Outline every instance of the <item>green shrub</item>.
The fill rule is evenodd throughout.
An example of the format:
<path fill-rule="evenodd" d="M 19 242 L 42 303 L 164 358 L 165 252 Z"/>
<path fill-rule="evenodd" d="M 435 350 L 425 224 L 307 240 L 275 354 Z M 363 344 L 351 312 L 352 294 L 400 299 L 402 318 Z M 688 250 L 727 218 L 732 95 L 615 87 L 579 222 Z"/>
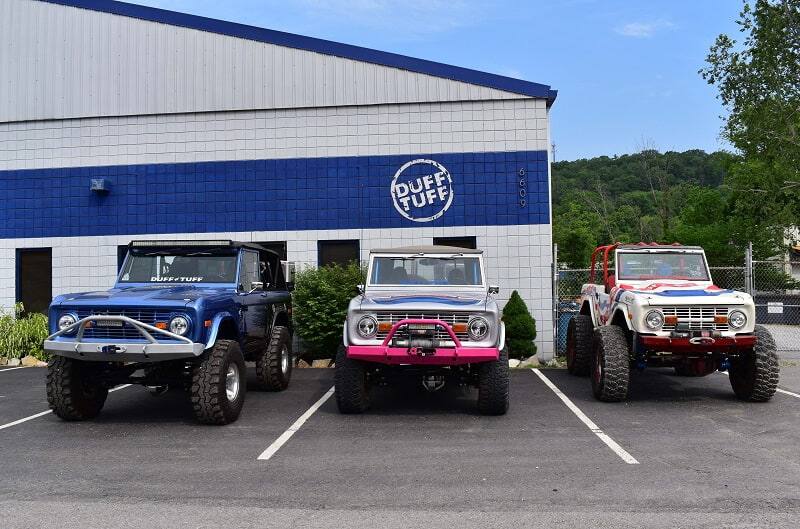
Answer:
<path fill-rule="evenodd" d="M 347 266 L 331 265 L 319 268 L 310 268 L 297 272 L 295 279 L 295 289 L 293 293 L 293 317 L 294 325 L 305 346 L 303 357 L 308 360 L 333 358 L 338 347 L 342 342 L 342 332 L 349 302 L 358 292 L 358 285 L 363 282 L 363 271 L 359 265 L 353 263 Z"/>
<path fill-rule="evenodd" d="M 47 360 L 42 348 L 44 339 L 49 335 L 47 317 L 39 313 L 33 313 L 23 314 L 23 304 L 18 303 L 11 314 L 0 311 L 0 357 L 15 358 L 20 358 L 30 355 L 42 360 Z"/>
<path fill-rule="evenodd" d="M 503 310 L 502 320 L 505 324 L 506 334 L 505 344 L 509 351 L 509 358 L 525 359 L 536 353 L 537 349 L 533 341 L 537 335 L 535 319 L 531 315 L 525 303 L 515 289 Z"/>

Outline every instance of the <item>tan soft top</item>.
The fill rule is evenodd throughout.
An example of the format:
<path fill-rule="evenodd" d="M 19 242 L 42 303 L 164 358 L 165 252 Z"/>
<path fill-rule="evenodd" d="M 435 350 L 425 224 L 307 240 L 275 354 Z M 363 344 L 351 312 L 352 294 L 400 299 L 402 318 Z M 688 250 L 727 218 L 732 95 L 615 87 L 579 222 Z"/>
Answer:
<path fill-rule="evenodd" d="M 383 254 L 387 253 L 408 254 L 476 254 L 482 254 L 484 251 L 477 249 L 470 249 L 450 246 L 422 245 L 417 246 L 410 246 L 394 248 L 372 249 L 369 253 L 374 254 L 380 253 Z"/>

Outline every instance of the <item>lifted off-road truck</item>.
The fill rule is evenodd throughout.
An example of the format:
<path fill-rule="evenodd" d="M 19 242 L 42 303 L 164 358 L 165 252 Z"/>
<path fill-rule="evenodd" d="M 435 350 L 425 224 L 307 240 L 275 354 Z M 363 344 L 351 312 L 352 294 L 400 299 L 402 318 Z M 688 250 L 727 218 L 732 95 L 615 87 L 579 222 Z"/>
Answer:
<path fill-rule="evenodd" d="M 278 391 L 288 387 L 292 370 L 290 311 L 291 264 L 280 262 L 278 254 L 255 244 L 226 241 L 133 241 L 114 287 L 108 291 L 63 295 L 54 299 L 49 310 L 50 333 L 43 346 L 50 357 L 47 379 L 47 398 L 52 411 L 64 420 L 89 420 L 100 413 L 110 389 L 119 384 L 142 384 L 157 396 L 173 386 L 188 391 L 196 419 L 206 424 L 226 424 L 237 420 L 245 400 L 246 384 L 245 360 L 255 361 L 258 382 L 267 390 Z"/>
<path fill-rule="evenodd" d="M 579 313 L 569 322 L 567 340 L 567 364 L 570 373 L 581 376 L 590 375 L 594 394 L 600 401 L 624 401 L 628 395 L 629 379 L 632 368 L 643 369 L 648 366 L 673 367 L 679 376 L 705 376 L 718 370 L 728 372 L 733 391 L 739 399 L 757 402 L 768 401 L 776 392 L 779 375 L 779 366 L 774 341 L 767 329 L 756 324 L 753 298 L 746 293 L 719 288 L 713 284 L 703 248 L 673 244 L 639 243 L 635 244 L 616 244 L 598 247 L 593 253 L 589 283 L 583 286 Z"/>
<path fill-rule="evenodd" d="M 343 332 L 343 341 L 336 358 L 335 393 L 339 410 L 343 413 L 362 413 L 369 407 L 371 386 L 390 383 L 395 376 L 402 374 L 417 376 L 427 391 L 438 391 L 448 382 L 478 388 L 478 410 L 485 415 L 501 415 L 507 412 L 509 401 L 509 374 L 508 355 L 504 348 L 505 332 L 498 306 L 493 296 L 500 289 L 487 285 L 481 251 L 442 246 L 422 246 L 371 251 L 366 281 L 361 294 L 350 301 Z"/>

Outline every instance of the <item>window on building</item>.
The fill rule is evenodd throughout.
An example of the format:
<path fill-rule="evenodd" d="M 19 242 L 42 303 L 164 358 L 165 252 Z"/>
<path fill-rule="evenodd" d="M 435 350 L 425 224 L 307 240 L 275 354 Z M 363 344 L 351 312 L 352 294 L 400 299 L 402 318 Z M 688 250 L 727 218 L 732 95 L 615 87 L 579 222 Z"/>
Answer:
<path fill-rule="evenodd" d="M 52 248 L 41 248 L 39 249 L 18 249 L 16 256 L 16 274 L 17 280 L 16 301 L 22 303 L 26 313 L 37 312 L 46 313 L 52 298 Z"/>
<path fill-rule="evenodd" d="M 319 266 L 323 266 L 331 264 L 347 265 L 352 262 L 360 263 L 360 244 L 358 240 L 330 240 L 328 241 L 318 241 L 318 262 Z"/>
<path fill-rule="evenodd" d="M 449 246 L 468 249 L 476 249 L 476 236 L 466 236 L 462 237 L 433 237 L 433 244 L 439 246 Z"/>

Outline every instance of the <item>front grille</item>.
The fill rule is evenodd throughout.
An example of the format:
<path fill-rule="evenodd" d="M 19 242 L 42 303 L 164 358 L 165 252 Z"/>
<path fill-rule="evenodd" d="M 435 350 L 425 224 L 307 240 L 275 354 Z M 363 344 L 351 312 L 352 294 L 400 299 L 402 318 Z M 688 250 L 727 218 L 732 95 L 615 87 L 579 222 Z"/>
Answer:
<path fill-rule="evenodd" d="M 405 319 L 433 319 L 440 320 L 448 324 L 452 327 L 455 323 L 468 323 L 471 315 L 467 313 L 443 313 L 421 312 L 400 312 L 393 311 L 389 312 L 377 312 L 377 319 L 379 323 L 386 322 L 394 324 Z M 438 340 L 450 340 L 450 335 L 443 329 L 437 326 L 435 337 Z M 470 340 L 467 332 L 455 332 L 457 338 L 462 342 Z M 375 339 L 383 340 L 389 331 L 379 331 Z"/>
<path fill-rule="evenodd" d="M 690 330 L 708 330 L 727 331 L 729 327 L 727 322 L 727 318 L 730 308 L 723 306 L 672 306 L 668 307 L 659 307 L 665 316 L 677 316 L 679 324 L 688 324 Z M 661 329 L 665 331 L 671 331 L 675 329 L 675 325 L 665 323 Z M 715 316 L 726 316 L 726 323 L 714 323 Z"/>
<path fill-rule="evenodd" d="M 94 315 L 122 315 L 152 326 L 157 322 L 168 322 L 170 318 L 175 312 L 172 310 L 143 308 L 139 309 L 135 308 L 130 308 L 121 310 L 115 309 L 82 309 L 76 311 L 77 315 L 79 319 Z M 132 326 L 126 323 L 117 327 L 101 326 L 96 322 L 92 322 L 91 327 L 86 326 L 83 337 L 87 338 L 108 339 L 140 339 L 144 337 Z M 159 335 L 154 338 L 160 339 Z"/>

